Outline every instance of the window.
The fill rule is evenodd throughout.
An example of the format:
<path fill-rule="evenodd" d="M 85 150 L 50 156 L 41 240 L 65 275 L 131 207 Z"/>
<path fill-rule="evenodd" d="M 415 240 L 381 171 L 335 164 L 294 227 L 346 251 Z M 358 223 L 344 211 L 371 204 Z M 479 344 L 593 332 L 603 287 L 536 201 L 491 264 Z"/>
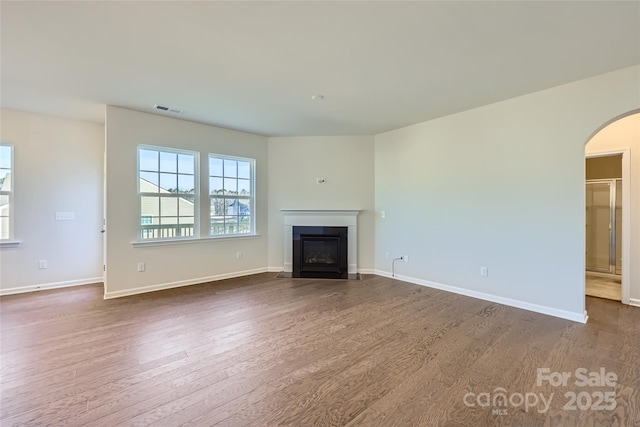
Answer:
<path fill-rule="evenodd" d="M 255 159 L 250 159 L 209 154 L 209 184 L 210 206 L 210 236 L 246 234 L 253 234 L 255 229 L 254 212 L 254 179 Z"/>
<path fill-rule="evenodd" d="M 12 179 L 13 157 L 13 146 L 9 144 L 0 143 L 0 240 L 7 240 L 11 239 L 13 234 L 12 225 L 12 208 L 13 188 Z"/>
<path fill-rule="evenodd" d="M 197 236 L 198 204 L 197 178 L 198 174 L 198 153 L 189 151 L 160 147 L 138 146 L 138 189 L 140 210 L 139 219 L 139 240 L 160 239 L 173 239 Z"/>

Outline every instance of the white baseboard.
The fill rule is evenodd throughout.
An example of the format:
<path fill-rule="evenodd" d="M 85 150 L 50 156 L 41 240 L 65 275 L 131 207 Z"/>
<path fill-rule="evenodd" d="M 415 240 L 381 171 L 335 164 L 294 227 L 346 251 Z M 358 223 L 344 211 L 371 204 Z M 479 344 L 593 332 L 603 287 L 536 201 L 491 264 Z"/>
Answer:
<path fill-rule="evenodd" d="M 640 307 L 640 299 L 630 298 L 629 303 L 629 305 L 637 307 Z"/>
<path fill-rule="evenodd" d="M 227 279 L 240 277 L 267 272 L 269 270 L 266 268 L 261 268 L 212 276 L 196 278 L 179 281 L 146 286 L 118 291 L 108 292 L 105 285 L 105 290 L 104 299 L 110 299 L 128 296 L 150 292 L 169 289 L 186 286 L 200 284 Z"/>
<path fill-rule="evenodd" d="M 588 318 L 587 312 L 579 313 L 556 309 L 551 307 L 534 304 L 519 300 L 512 299 L 462 288 L 410 277 L 399 275 L 393 277 L 398 280 L 441 290 L 475 298 L 502 304 L 530 311 L 565 319 L 580 323 L 586 323 Z M 384 271 L 376 270 L 375 274 L 386 277 L 392 277 L 391 273 Z"/>
<path fill-rule="evenodd" d="M 45 290 L 56 289 L 100 283 L 102 283 L 103 279 L 102 277 L 98 277 L 94 278 L 82 279 L 77 280 L 58 282 L 44 284 L 32 285 L 4 289 L 0 289 L 0 296 L 34 292 Z"/>
<path fill-rule="evenodd" d="M 384 277 L 391 278 L 397 278 L 397 276 L 395 277 L 389 272 L 380 270 L 375 270 L 374 268 L 373 273 L 373 274 L 378 275 Z"/>
<path fill-rule="evenodd" d="M 588 318 L 587 311 L 581 314 L 494 295 L 429 281 L 396 274 L 395 279 L 406 282 L 480 299 L 557 317 L 581 323 L 586 323 Z M 147 286 L 119 291 L 109 292 L 105 289 L 104 299 L 110 299 L 156 291 L 210 282 L 268 272 L 279 272 L 283 271 L 282 267 L 266 267 L 255 269 L 166 283 Z M 51 289 L 55 289 L 93 284 L 102 282 L 102 277 L 92 278 L 3 289 L 0 289 L 0 296 L 17 294 Z M 392 278 L 392 274 L 386 271 L 371 269 L 359 269 L 360 274 L 373 274 L 385 277 Z M 630 306 L 640 307 L 640 299 L 631 299 L 629 303 Z"/>

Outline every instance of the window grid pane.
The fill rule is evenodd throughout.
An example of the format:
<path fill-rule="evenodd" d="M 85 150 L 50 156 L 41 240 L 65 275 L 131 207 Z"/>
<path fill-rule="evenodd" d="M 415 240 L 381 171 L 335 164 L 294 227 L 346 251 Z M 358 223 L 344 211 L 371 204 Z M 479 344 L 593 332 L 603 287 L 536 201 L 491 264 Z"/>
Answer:
<path fill-rule="evenodd" d="M 160 172 L 177 173 L 177 154 L 173 153 L 164 152 L 160 151 Z"/>
<path fill-rule="evenodd" d="M 224 159 L 224 176 L 227 177 L 237 177 L 237 161 L 234 160 Z"/>
<path fill-rule="evenodd" d="M 253 233 L 253 217 L 251 213 L 252 200 L 248 197 L 230 197 L 224 196 L 210 196 L 211 207 L 210 226 L 210 235 L 241 234 Z"/>
<path fill-rule="evenodd" d="M 223 178 L 219 177 L 210 177 L 209 182 L 209 187 L 211 196 L 212 195 L 219 195 L 223 193 Z"/>
<path fill-rule="evenodd" d="M 237 179 L 231 178 L 226 178 L 225 176 L 224 181 L 224 191 L 226 195 L 237 195 Z"/>
<path fill-rule="evenodd" d="M 155 172 L 159 171 L 159 152 L 157 151 L 143 149 L 139 149 L 139 155 L 140 163 L 139 167 L 141 171 L 155 171 Z"/>
<path fill-rule="evenodd" d="M 248 179 L 238 179 L 238 195 L 243 196 L 250 196 L 251 194 L 251 181 Z"/>
<path fill-rule="evenodd" d="M 251 177 L 251 163 L 246 161 L 238 161 L 238 176 L 239 178 L 250 179 Z"/>
<path fill-rule="evenodd" d="M 189 155 L 179 154 L 178 157 L 178 173 L 182 174 L 193 175 L 195 174 L 194 167 L 193 156 Z"/>
<path fill-rule="evenodd" d="M 172 193 L 176 192 L 177 184 L 177 174 L 160 173 L 160 192 L 168 192 Z"/>

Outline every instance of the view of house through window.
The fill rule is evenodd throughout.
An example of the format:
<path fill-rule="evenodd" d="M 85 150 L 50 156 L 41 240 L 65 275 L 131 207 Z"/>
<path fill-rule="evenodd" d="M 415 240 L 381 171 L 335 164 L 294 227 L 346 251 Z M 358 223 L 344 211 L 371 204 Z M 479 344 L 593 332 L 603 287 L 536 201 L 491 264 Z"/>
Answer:
<path fill-rule="evenodd" d="M 199 188 L 198 152 L 170 148 L 139 145 L 138 150 L 138 190 L 140 209 L 138 220 L 139 232 L 138 240 L 163 239 L 176 239 L 194 237 L 199 237 Z M 208 234 L 213 237 L 222 236 L 251 234 L 255 233 L 254 207 L 254 179 L 255 159 L 209 154 L 208 163 L 208 175 L 210 210 L 209 224 L 205 225 L 203 220 L 202 227 L 209 226 Z"/>
<path fill-rule="evenodd" d="M 197 176 L 198 153 L 189 151 L 147 146 L 139 146 L 138 152 L 139 194 L 140 207 L 139 226 L 139 240 L 156 239 L 167 239 L 189 237 L 196 235 L 197 229 L 198 207 Z"/>
<path fill-rule="evenodd" d="M 253 212 L 254 200 L 254 167 L 255 161 L 250 159 L 209 154 L 209 176 L 210 212 L 210 236 L 241 234 L 254 234 L 254 216 Z"/>
<path fill-rule="evenodd" d="M 12 159 L 13 151 L 11 145 L 2 143 L 0 146 L 0 239 L 10 239 L 12 235 L 11 224 L 12 187 L 12 177 L 13 157 Z"/>

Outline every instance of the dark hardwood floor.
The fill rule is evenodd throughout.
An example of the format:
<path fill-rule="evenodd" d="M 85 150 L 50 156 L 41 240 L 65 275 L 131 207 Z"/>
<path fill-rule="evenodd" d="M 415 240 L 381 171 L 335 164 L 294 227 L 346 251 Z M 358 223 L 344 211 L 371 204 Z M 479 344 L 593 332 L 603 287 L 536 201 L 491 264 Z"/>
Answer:
<path fill-rule="evenodd" d="M 0 301 L 1 338 L 0 425 L 87 426 L 145 425 L 164 426 L 494 426 L 640 426 L 640 310 L 611 301 L 588 297 L 589 324 L 585 325 L 376 276 L 367 276 L 357 281 L 278 279 L 271 273 L 105 301 L 101 284 L 3 297 Z M 590 373 L 611 372 L 617 376 L 616 385 L 580 385 L 579 367 Z M 567 385 L 537 384 L 537 368 L 548 368 L 553 380 L 555 372 L 570 372 Z"/>

